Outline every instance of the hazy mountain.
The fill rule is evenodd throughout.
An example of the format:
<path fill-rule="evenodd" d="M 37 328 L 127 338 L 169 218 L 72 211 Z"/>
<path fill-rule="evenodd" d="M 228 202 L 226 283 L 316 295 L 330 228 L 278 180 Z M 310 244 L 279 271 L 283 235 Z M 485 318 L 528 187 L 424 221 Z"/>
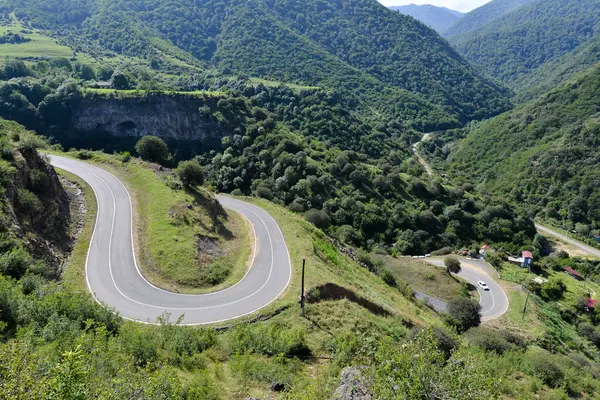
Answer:
<path fill-rule="evenodd" d="M 508 13 L 523 6 L 539 0 L 494 0 L 478 8 L 477 8 L 466 14 L 452 26 L 447 29 L 444 33 L 445 36 L 459 35 L 476 29 L 483 26 Z"/>
<path fill-rule="evenodd" d="M 448 28 L 456 23 L 464 14 L 458 11 L 452 10 L 444 7 L 440 7 L 432 5 L 423 5 L 409 4 L 411 5 L 389 7 L 390 9 L 398 11 L 403 14 L 408 15 L 424 23 L 440 33 L 444 32 Z"/>
<path fill-rule="evenodd" d="M 450 37 L 450 41 L 461 54 L 486 73 L 507 83 L 515 89 L 523 89 L 518 82 L 538 69 L 598 37 L 600 29 L 600 2 L 596 0 L 542 0 L 521 7 L 477 29 L 463 34 Z"/>

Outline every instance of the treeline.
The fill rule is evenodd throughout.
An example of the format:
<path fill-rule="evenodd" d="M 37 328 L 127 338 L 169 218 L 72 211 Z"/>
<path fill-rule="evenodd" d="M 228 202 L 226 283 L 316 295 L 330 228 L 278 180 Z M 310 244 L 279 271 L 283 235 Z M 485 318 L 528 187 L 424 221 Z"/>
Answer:
<path fill-rule="evenodd" d="M 321 3 L 316 1 L 300 2 L 293 0 L 274 2 L 259 0 L 160 1 L 154 0 L 141 3 L 129 0 L 121 0 L 109 3 L 92 0 L 78 3 L 69 8 L 67 3 L 11 0 L 10 5 L 18 18 L 34 26 L 49 29 L 75 49 L 103 57 L 103 51 L 143 58 L 159 66 L 166 56 L 194 64 L 214 66 L 221 75 L 243 74 L 291 83 L 318 85 L 340 93 L 356 102 L 361 113 L 372 116 L 374 107 L 387 118 L 408 120 L 414 126 L 425 130 L 440 129 L 473 119 L 479 119 L 498 114 L 509 107 L 506 91 L 478 74 L 444 41 L 431 30 L 409 18 L 390 11 L 369 0 Z"/>

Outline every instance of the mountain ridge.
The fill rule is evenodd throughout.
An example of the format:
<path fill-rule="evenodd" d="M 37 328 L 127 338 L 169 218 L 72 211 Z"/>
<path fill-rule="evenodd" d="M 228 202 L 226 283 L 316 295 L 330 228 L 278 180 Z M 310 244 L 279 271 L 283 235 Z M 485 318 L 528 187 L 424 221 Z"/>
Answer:
<path fill-rule="evenodd" d="M 160 59 L 165 51 L 177 58 L 192 57 L 202 68 L 292 83 L 327 86 L 344 92 L 344 96 L 365 104 L 379 104 L 378 109 L 388 117 L 407 117 L 395 111 L 399 97 L 406 104 L 414 103 L 431 115 L 429 125 L 443 112 L 449 115 L 444 119 L 464 122 L 497 114 L 509 108 L 506 90 L 477 72 L 434 32 L 408 17 L 391 12 L 374 0 L 358 0 L 329 2 L 286 0 L 277 2 L 269 0 L 210 0 L 200 3 L 189 0 L 148 0 L 144 4 L 130 0 L 108 2 L 101 0 L 86 0 L 77 3 L 73 10 L 67 10 L 46 18 L 44 12 L 46 5 L 39 1 L 7 0 L 19 18 L 50 30 L 79 48 L 101 53 L 104 49 L 120 54 L 147 59 Z"/>
<path fill-rule="evenodd" d="M 464 14 L 458 11 L 444 7 L 440 7 L 428 4 L 424 5 L 408 4 L 410 5 L 398 6 L 390 6 L 389 8 L 403 14 L 411 16 L 429 26 L 441 34 L 442 33 L 456 23 Z"/>

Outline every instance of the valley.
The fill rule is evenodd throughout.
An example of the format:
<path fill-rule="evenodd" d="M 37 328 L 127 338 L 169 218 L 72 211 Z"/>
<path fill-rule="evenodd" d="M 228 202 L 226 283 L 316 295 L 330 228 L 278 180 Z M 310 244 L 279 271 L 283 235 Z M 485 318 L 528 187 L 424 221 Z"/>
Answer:
<path fill-rule="evenodd" d="M 0 365 L 0 399 L 278 399 L 282 400 L 355 399 L 591 399 L 600 397 L 600 244 L 598 176 L 598 9 L 595 1 L 493 0 L 465 14 L 435 6 L 386 7 L 374 0 L 0 0 Z"/>

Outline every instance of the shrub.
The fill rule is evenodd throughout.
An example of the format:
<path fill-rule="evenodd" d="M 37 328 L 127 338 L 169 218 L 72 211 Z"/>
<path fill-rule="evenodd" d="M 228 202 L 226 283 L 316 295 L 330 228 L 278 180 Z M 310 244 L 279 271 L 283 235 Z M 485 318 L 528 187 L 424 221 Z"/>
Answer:
<path fill-rule="evenodd" d="M 532 373 L 543 381 L 547 385 L 551 387 L 557 387 L 561 385 L 564 380 L 564 372 L 560 365 L 552 354 L 542 350 L 529 354 L 527 360 L 527 364 Z"/>
<path fill-rule="evenodd" d="M 395 287 L 397 283 L 395 276 L 387 269 L 383 269 L 381 272 L 380 276 L 385 283 L 390 286 Z"/>
<path fill-rule="evenodd" d="M 481 327 L 469 329 L 468 335 L 472 344 L 487 351 L 492 351 L 501 354 L 513 348 L 514 346 L 506 340 L 506 338 L 501 331 Z"/>
<path fill-rule="evenodd" d="M 596 346 L 600 347 L 600 331 L 590 324 L 585 322 L 579 324 L 578 328 L 578 332 L 582 337 L 586 338 L 596 345 Z"/>
<path fill-rule="evenodd" d="M 21 211 L 30 215 L 37 214 L 42 212 L 44 208 L 42 203 L 40 199 L 33 193 L 28 190 L 24 189 L 18 189 L 18 198 L 19 208 Z"/>
<path fill-rule="evenodd" d="M 16 169 L 9 163 L 3 160 L 0 160 L 0 185 L 4 186 L 10 184 L 12 181 L 16 172 Z"/>
<path fill-rule="evenodd" d="M 43 171 L 38 169 L 33 169 L 35 170 L 30 171 L 29 178 L 29 183 L 32 190 L 36 193 L 43 193 L 50 188 L 50 179 L 47 173 Z"/>
<path fill-rule="evenodd" d="M 113 73 L 111 78 L 114 88 L 118 90 L 127 90 L 131 88 L 133 84 L 133 77 L 129 73 L 121 71 L 117 71 Z"/>
<path fill-rule="evenodd" d="M 481 321 L 481 307 L 479 303 L 471 299 L 463 298 L 452 299 L 448 304 L 448 314 L 455 320 L 456 327 L 459 331 L 463 332 L 472 327 L 478 326 Z"/>
<path fill-rule="evenodd" d="M 193 187 L 202 185 L 204 182 L 204 171 L 200 164 L 195 160 L 186 161 L 180 162 L 178 168 L 176 169 L 176 173 L 179 178 L 184 185 L 188 187 Z"/>
<path fill-rule="evenodd" d="M 501 257 L 495 252 L 491 251 L 487 251 L 485 255 L 485 259 L 495 268 L 497 269 L 501 269 L 503 261 Z"/>
<path fill-rule="evenodd" d="M 546 282 L 541 285 L 540 296 L 546 300 L 557 300 L 562 298 L 567 288 L 565 283 L 561 279 L 557 277 L 553 277 Z"/>
<path fill-rule="evenodd" d="M 28 268 L 32 261 L 31 257 L 22 247 L 17 247 L 9 252 L 0 256 L 0 273 L 4 275 L 17 279 L 19 279 L 26 274 Z"/>
<path fill-rule="evenodd" d="M 222 260 L 217 260 L 211 264 L 207 270 L 204 275 L 204 279 L 206 283 L 213 286 L 223 282 L 229 275 L 232 268 L 226 261 Z"/>
<path fill-rule="evenodd" d="M 272 200 L 273 198 L 273 194 L 270 188 L 261 185 L 256 188 L 255 193 L 257 197 L 263 198 L 267 200 Z"/>
<path fill-rule="evenodd" d="M 434 336 L 437 341 L 437 348 L 445 354 L 446 358 L 449 358 L 453 350 L 458 348 L 459 344 L 452 335 L 445 328 L 434 326 L 430 328 Z M 408 337 L 411 341 L 415 339 L 426 330 L 421 327 L 414 327 L 410 332 Z"/>
<path fill-rule="evenodd" d="M 92 158 L 94 153 L 88 150 L 80 150 L 76 152 L 75 156 L 79 159 L 84 160 L 88 160 Z"/>
<path fill-rule="evenodd" d="M 167 144 L 161 139 L 155 136 L 147 135 L 149 136 L 145 136 L 138 141 L 135 147 L 136 151 L 141 157 L 143 159 L 147 161 L 163 164 L 168 160 L 169 156 L 169 150 Z"/>
<path fill-rule="evenodd" d="M 40 137 L 32 134 L 21 138 L 20 143 L 19 141 L 18 147 L 20 150 L 29 151 L 33 151 L 39 149 L 49 147 L 46 141 Z"/>
<path fill-rule="evenodd" d="M 37 275 L 27 274 L 21 278 L 20 282 L 21 289 L 24 295 L 28 295 L 32 293 L 39 287 L 43 285 L 43 278 Z"/>
<path fill-rule="evenodd" d="M 128 163 L 131 159 L 132 157 L 130 152 L 129 151 L 125 151 L 120 154 L 120 158 L 123 163 Z"/>
<path fill-rule="evenodd" d="M 461 270 L 461 264 L 459 260 L 453 257 L 446 257 L 444 260 L 444 264 L 446 268 L 446 270 L 448 274 L 452 273 L 456 274 L 460 272 Z"/>
<path fill-rule="evenodd" d="M 304 215 L 307 220 L 318 228 L 323 229 L 327 229 L 331 224 L 331 220 L 328 214 L 324 211 L 315 209 L 311 209 Z"/>
<path fill-rule="evenodd" d="M 435 256 L 443 256 L 448 255 L 452 253 L 452 248 L 450 247 L 444 247 L 440 249 L 433 251 L 431 254 Z"/>
<path fill-rule="evenodd" d="M 234 354 L 260 354 L 268 356 L 284 355 L 285 356 L 299 356 L 310 355 L 310 350 L 306 344 L 305 333 L 304 329 L 300 327 L 290 327 L 280 323 L 273 323 L 266 325 L 246 325 L 240 326 L 233 330 L 228 341 L 230 351 Z"/>

